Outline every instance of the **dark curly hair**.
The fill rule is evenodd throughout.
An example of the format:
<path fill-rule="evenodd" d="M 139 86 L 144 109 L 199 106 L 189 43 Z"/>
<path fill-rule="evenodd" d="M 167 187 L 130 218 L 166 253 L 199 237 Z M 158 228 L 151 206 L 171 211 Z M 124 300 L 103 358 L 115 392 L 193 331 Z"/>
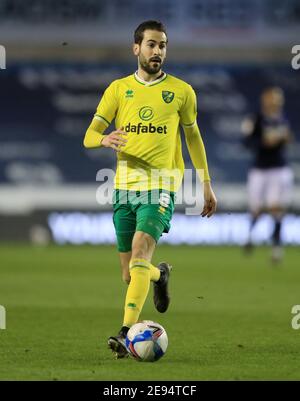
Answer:
<path fill-rule="evenodd" d="M 166 28 L 165 27 L 160 21 L 152 20 L 148 20 L 143 22 L 136 28 L 136 29 L 134 33 L 134 43 L 139 45 L 141 44 L 144 37 L 144 31 L 148 29 L 151 30 L 155 30 L 160 32 L 164 32 L 167 36 Z"/>

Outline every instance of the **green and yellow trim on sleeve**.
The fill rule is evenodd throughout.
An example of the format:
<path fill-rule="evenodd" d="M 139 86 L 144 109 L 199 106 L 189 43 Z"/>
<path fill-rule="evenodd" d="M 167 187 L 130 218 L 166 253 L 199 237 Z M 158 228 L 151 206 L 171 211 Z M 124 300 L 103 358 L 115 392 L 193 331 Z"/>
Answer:
<path fill-rule="evenodd" d="M 104 119 L 106 118 L 98 114 L 95 114 L 94 117 L 96 119 L 103 122 L 107 127 L 111 124 L 107 119 Z"/>
<path fill-rule="evenodd" d="M 194 127 L 197 123 L 197 121 L 196 119 L 193 123 L 187 124 L 181 122 L 181 125 L 184 127 L 190 128 Z"/>

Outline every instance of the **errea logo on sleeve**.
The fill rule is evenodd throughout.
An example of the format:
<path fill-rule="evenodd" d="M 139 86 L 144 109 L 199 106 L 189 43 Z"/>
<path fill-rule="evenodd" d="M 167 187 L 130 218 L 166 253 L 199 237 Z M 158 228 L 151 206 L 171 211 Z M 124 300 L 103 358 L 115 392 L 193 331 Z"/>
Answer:
<path fill-rule="evenodd" d="M 6 69 L 6 51 L 4 46 L 0 45 L 0 69 Z"/>

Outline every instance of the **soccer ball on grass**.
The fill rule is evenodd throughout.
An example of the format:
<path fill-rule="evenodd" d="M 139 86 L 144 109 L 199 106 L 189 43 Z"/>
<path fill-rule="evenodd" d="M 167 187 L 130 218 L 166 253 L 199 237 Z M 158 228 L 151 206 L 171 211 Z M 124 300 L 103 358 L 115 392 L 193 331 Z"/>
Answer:
<path fill-rule="evenodd" d="M 138 361 L 149 362 L 153 362 L 159 360 L 165 353 L 167 349 L 168 345 L 168 339 L 167 334 L 164 328 L 159 324 L 148 320 L 137 323 L 131 327 L 127 334 L 126 341 L 126 346 L 131 356 Z"/>

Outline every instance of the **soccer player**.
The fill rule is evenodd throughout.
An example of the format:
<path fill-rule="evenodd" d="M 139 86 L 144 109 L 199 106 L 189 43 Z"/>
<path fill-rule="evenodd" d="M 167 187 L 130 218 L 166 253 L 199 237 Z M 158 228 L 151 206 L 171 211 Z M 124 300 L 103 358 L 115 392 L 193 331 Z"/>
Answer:
<path fill-rule="evenodd" d="M 165 60 L 168 41 L 165 28 L 161 22 L 149 20 L 139 25 L 134 34 L 133 52 L 138 61 L 138 70 L 133 74 L 121 79 L 115 80 L 106 90 L 100 102 L 93 120 L 86 133 L 84 140 L 84 146 L 89 148 L 102 146 L 114 149 L 117 153 L 117 168 L 115 180 L 113 221 L 115 227 L 123 280 L 129 284 L 125 302 L 123 325 L 118 335 L 109 338 L 108 344 L 118 359 L 128 355 L 124 342 L 129 328 L 138 321 L 150 287 L 150 282 L 154 282 L 154 303 L 157 310 L 162 313 L 168 309 L 170 298 L 168 291 L 168 284 L 171 266 L 164 262 L 155 267 L 150 263 L 157 243 L 163 232 L 168 232 L 174 208 L 175 194 L 181 184 L 184 168 L 181 147 L 180 124 L 183 128 L 188 148 L 195 169 L 202 172 L 199 175 L 204 183 L 204 206 L 201 215 L 209 217 L 216 211 L 216 198 L 211 186 L 204 145 L 196 121 L 197 110 L 195 94 L 191 86 L 181 80 L 162 71 L 162 66 Z M 117 129 L 106 135 L 103 134 L 114 118 Z"/>
<path fill-rule="evenodd" d="M 283 109 L 284 105 L 284 94 L 281 88 L 275 87 L 269 87 L 262 92 L 261 99 L 261 111 L 255 118 L 245 120 L 243 125 L 244 143 L 254 154 L 254 162 L 248 176 L 249 207 L 252 218 L 251 219 L 248 243 L 245 246 L 245 250 L 249 252 L 253 249 L 252 238 L 252 231 L 261 213 L 265 212 L 270 213 L 274 220 L 274 229 L 272 235 L 272 250 L 271 259 L 274 263 L 279 262 L 282 258 L 281 234 L 282 218 L 290 201 L 293 179 L 292 171 L 288 165 L 285 154 L 286 146 L 292 139 L 288 121 L 284 115 Z"/>

